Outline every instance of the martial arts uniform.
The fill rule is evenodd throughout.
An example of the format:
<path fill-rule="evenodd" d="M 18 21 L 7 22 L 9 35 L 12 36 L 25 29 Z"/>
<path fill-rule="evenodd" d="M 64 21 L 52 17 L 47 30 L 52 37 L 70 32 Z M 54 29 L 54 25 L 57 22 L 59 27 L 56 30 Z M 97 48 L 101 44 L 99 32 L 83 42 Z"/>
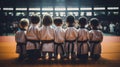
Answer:
<path fill-rule="evenodd" d="M 25 29 L 21 29 L 21 30 L 16 32 L 15 39 L 17 44 L 16 47 L 16 53 L 19 53 L 19 59 L 21 59 L 21 60 L 25 58 L 26 52 L 26 47 L 25 49 L 26 43 L 26 30 Z"/>
<path fill-rule="evenodd" d="M 47 52 L 48 54 L 49 52 L 49 59 L 52 58 L 52 53 L 54 53 L 54 42 L 55 36 L 54 32 L 55 32 L 53 28 L 50 26 L 43 26 L 41 27 L 39 33 L 40 31 L 39 35 L 41 42 L 41 48 L 43 56 L 44 59 Z"/>
<path fill-rule="evenodd" d="M 39 30 L 39 28 L 37 24 L 31 24 L 28 29 L 27 32 L 26 36 L 27 40 L 26 48 L 29 59 L 36 59 L 40 57 L 40 41 L 38 36 Z"/>
<path fill-rule="evenodd" d="M 71 58 L 74 58 L 75 54 L 77 51 L 77 44 L 76 46 L 77 43 L 76 42 L 78 34 L 78 32 L 76 28 L 74 27 L 68 27 L 66 30 L 65 37 L 65 41 L 66 39 L 65 43 L 66 41 L 65 46 L 66 57 L 69 58 L 69 54 L 71 53 Z"/>
<path fill-rule="evenodd" d="M 88 30 L 84 28 L 80 28 L 78 31 L 78 35 L 77 48 L 77 55 L 79 59 L 87 59 L 88 57 L 89 46 L 88 42 L 89 38 L 89 31 Z"/>
<path fill-rule="evenodd" d="M 101 43 L 103 39 L 103 36 L 101 31 L 99 30 L 91 30 L 90 32 L 89 30 L 90 42 L 89 40 L 90 46 L 90 50 L 91 54 L 90 57 L 94 59 L 99 59 L 101 52 Z"/>
<path fill-rule="evenodd" d="M 59 52 L 62 59 L 64 56 L 64 48 L 65 36 L 65 31 L 62 27 L 58 26 L 55 30 L 55 54 L 56 58 Z"/>

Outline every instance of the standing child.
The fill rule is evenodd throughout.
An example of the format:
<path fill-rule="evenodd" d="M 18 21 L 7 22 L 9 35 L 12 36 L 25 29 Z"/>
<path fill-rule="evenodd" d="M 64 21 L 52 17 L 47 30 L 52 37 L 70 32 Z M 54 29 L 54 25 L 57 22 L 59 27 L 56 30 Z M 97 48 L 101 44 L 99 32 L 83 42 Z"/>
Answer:
<path fill-rule="evenodd" d="M 90 49 L 91 53 L 90 57 L 95 60 L 99 59 L 100 58 L 101 50 L 101 43 L 103 39 L 103 35 L 101 31 L 97 29 L 99 28 L 98 27 L 100 23 L 98 19 L 97 18 L 93 18 L 90 20 L 90 24 L 92 28 L 93 29 L 89 31 L 90 39 Z"/>
<path fill-rule="evenodd" d="M 75 22 L 74 17 L 70 15 L 70 16 L 67 17 L 66 21 L 68 25 L 68 27 L 65 34 L 65 38 L 66 42 L 65 47 L 66 52 L 66 56 L 69 60 L 69 56 L 71 53 L 71 56 L 72 60 L 75 56 L 75 51 L 77 47 L 76 46 L 77 35 L 78 36 L 77 30 L 74 26 Z"/>
<path fill-rule="evenodd" d="M 43 56 L 43 59 L 47 58 L 46 57 L 46 53 L 50 54 L 49 55 L 49 59 L 52 59 L 52 55 L 54 52 L 54 39 L 55 39 L 54 35 L 55 37 L 54 30 L 51 26 L 52 24 L 52 19 L 49 15 L 45 15 L 43 18 L 43 25 L 40 30 L 39 33 L 40 31 L 39 35 L 41 42 L 41 48 Z"/>
<path fill-rule="evenodd" d="M 64 47 L 65 35 L 65 31 L 66 30 L 62 29 L 62 19 L 59 17 L 58 17 L 54 19 L 54 24 L 55 24 L 57 28 L 55 30 L 55 55 L 57 59 L 58 53 L 60 53 L 61 59 L 64 57 L 64 49 L 63 45 Z"/>
<path fill-rule="evenodd" d="M 17 53 L 19 53 L 19 60 L 23 60 L 25 58 L 26 52 L 25 45 L 26 47 L 26 29 L 27 29 L 29 24 L 29 20 L 26 18 L 22 18 L 24 19 L 21 19 L 19 24 L 20 30 L 16 32 L 15 39 L 17 43 L 16 50 Z"/>
<path fill-rule="evenodd" d="M 79 59 L 87 60 L 88 58 L 89 45 L 88 44 L 89 36 L 89 32 L 85 27 L 85 26 L 87 23 L 88 22 L 86 17 L 80 17 L 79 20 L 80 29 L 78 31 L 78 42 L 76 43 L 78 43 L 77 47 L 78 45 L 77 49 L 78 47 L 77 51 L 77 55 Z"/>
<path fill-rule="evenodd" d="M 26 46 L 28 57 L 30 60 L 35 60 L 39 58 L 40 56 L 40 51 L 39 53 L 40 49 L 40 43 L 38 35 L 39 31 L 39 23 L 41 19 L 40 18 L 38 15 L 33 15 L 29 18 L 31 19 L 31 23 L 27 31 L 26 37 L 27 39 L 27 45 Z"/>

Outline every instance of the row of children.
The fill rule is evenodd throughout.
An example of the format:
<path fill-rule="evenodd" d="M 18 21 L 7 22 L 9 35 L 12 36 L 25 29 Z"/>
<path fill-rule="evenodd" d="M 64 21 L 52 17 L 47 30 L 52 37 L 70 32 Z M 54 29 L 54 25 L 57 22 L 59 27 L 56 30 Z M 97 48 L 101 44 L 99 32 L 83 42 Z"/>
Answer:
<path fill-rule="evenodd" d="M 77 58 L 75 57 L 82 59 L 87 59 L 89 55 L 88 53 L 90 50 L 90 57 L 93 59 L 97 59 L 100 57 L 101 51 L 101 43 L 103 39 L 103 36 L 101 31 L 97 29 L 100 23 L 98 19 L 96 18 L 92 18 L 90 21 L 91 30 L 89 32 L 85 27 L 85 26 L 88 22 L 87 18 L 85 17 L 81 17 L 79 18 L 79 22 L 80 28 L 78 29 L 77 30 L 74 26 L 75 22 L 75 18 L 72 16 L 67 16 L 66 20 L 67 28 L 65 29 L 62 28 L 63 23 L 61 18 L 60 17 L 56 17 L 54 20 L 54 25 L 55 23 L 56 27 L 55 29 L 51 26 L 53 22 L 51 16 L 47 15 L 44 16 L 42 21 L 42 25 L 43 26 L 39 27 L 41 20 L 41 18 L 40 17 L 36 15 L 32 15 L 30 18 L 30 22 L 29 24 L 29 20 L 26 18 L 21 19 L 20 23 L 19 24 L 20 30 L 16 32 L 15 39 L 17 43 L 17 47 L 16 50 L 18 54 L 19 52 L 19 59 L 25 59 L 26 55 L 28 59 L 37 59 L 41 57 L 43 59 L 45 59 L 47 52 L 49 55 L 49 59 L 54 58 L 52 57 L 57 58 L 57 55 L 60 54 L 61 58 L 61 59 L 66 58 L 68 58 L 69 60 L 70 54 L 72 59 Z M 54 57 L 53 55 L 54 53 Z"/>

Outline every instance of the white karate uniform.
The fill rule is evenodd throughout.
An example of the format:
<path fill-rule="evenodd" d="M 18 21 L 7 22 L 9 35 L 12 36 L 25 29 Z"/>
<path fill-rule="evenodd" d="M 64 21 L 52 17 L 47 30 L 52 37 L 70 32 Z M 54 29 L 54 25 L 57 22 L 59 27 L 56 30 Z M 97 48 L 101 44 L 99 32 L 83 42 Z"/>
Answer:
<path fill-rule="evenodd" d="M 39 31 L 39 37 L 41 41 L 42 45 L 42 51 L 45 52 L 54 52 L 54 42 L 55 36 L 54 32 L 55 32 L 53 28 L 50 26 L 42 26 Z M 53 42 L 45 43 L 46 42 L 42 43 L 42 41 L 51 41 L 49 40 L 53 40 Z"/>
<path fill-rule="evenodd" d="M 25 44 L 26 46 L 25 42 L 26 44 L 26 31 L 24 30 L 19 30 L 21 31 L 17 31 L 15 36 L 15 40 L 17 44 L 16 49 L 16 53 L 18 53 L 25 54 L 26 52 Z"/>
<path fill-rule="evenodd" d="M 64 51 L 64 42 L 65 42 L 65 30 L 61 27 L 60 26 L 56 27 L 56 29 L 55 29 L 55 43 L 59 43 L 60 45 L 58 46 L 58 44 L 55 44 L 55 50 L 58 50 L 58 53 L 62 53 L 62 50 Z M 63 44 L 60 44 L 60 43 L 63 43 Z M 57 46 L 58 46 L 58 49 L 57 49 Z M 61 46 L 61 47 L 60 47 Z M 62 49 L 63 48 L 63 49 Z"/>
<path fill-rule="evenodd" d="M 66 41 L 69 40 L 67 41 L 75 41 L 73 42 L 74 44 L 74 49 L 73 47 L 74 50 L 72 51 L 77 52 L 77 45 L 76 40 L 78 36 L 78 32 L 76 28 L 74 27 L 68 27 L 66 30 L 65 37 Z M 69 43 L 70 42 L 66 42 L 65 46 L 65 51 L 68 52 L 68 49 Z M 70 44 L 70 49 L 69 49 L 71 53 L 72 49 L 72 44 Z"/>
<path fill-rule="evenodd" d="M 82 28 L 78 30 L 78 41 L 82 41 L 82 42 L 78 42 L 77 47 L 77 53 L 80 54 L 88 54 L 89 48 L 88 42 L 89 38 L 89 31 L 87 29 L 83 28 Z M 84 41 L 85 42 L 83 42 L 83 41 Z M 81 47 L 80 48 L 80 46 L 81 46 Z"/>
<path fill-rule="evenodd" d="M 38 33 L 39 33 L 39 28 L 37 24 L 31 24 L 27 31 L 26 38 L 27 38 L 27 44 L 26 44 L 26 48 L 28 50 L 40 49 L 40 42 L 35 42 L 33 43 L 33 42 L 31 42 L 31 41 L 39 41 Z M 32 40 L 30 41 L 30 40 Z"/>
<path fill-rule="evenodd" d="M 103 39 L 103 35 L 101 31 L 99 30 L 91 30 L 90 32 L 89 30 L 90 41 L 95 41 L 95 42 L 99 41 L 99 43 L 95 43 L 97 44 L 90 42 L 90 50 L 92 53 L 92 50 L 95 50 L 93 52 L 93 54 L 101 54 L 101 43 Z M 93 46 L 95 46 L 95 48 L 93 49 Z"/>

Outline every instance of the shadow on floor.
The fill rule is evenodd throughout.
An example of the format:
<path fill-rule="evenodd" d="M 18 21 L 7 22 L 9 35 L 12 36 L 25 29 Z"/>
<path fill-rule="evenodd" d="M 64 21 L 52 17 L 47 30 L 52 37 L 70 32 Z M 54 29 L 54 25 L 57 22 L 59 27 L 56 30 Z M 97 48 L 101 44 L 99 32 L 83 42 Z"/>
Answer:
<path fill-rule="evenodd" d="M 120 62 L 116 61 L 108 60 L 104 58 L 100 58 L 99 60 L 95 61 L 94 61 L 90 59 L 86 62 L 85 62 L 78 60 L 44 60 L 30 61 L 21 61 L 23 62 L 17 61 L 17 58 L 13 58 L 15 59 L 2 60 L 2 62 L 0 59 L 0 66 L 3 67 L 42 67 L 40 66 L 44 67 L 42 66 L 47 67 L 57 67 L 55 66 L 62 67 L 74 67 L 72 66 L 76 67 L 80 66 L 85 67 L 119 67 L 120 66 Z"/>
<path fill-rule="evenodd" d="M 69 60 L 66 59 L 62 60 L 30 60 L 22 61 L 18 61 L 17 58 L 13 60 L 15 61 L 12 63 L 17 64 L 29 64 L 29 65 L 33 64 L 31 65 L 36 64 L 103 64 L 110 63 L 110 60 L 104 59 L 105 58 L 100 58 L 100 59 L 96 61 L 89 58 L 89 59 L 85 61 L 86 60 L 81 60 L 77 59 Z"/>

